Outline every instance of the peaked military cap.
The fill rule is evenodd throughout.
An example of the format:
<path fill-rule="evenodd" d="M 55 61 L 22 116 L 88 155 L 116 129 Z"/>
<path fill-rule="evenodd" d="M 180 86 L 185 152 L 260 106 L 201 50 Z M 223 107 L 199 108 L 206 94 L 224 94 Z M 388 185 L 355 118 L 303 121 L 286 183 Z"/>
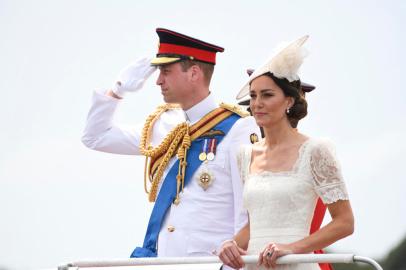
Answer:
<path fill-rule="evenodd" d="M 159 48 L 156 57 L 152 59 L 151 64 L 156 66 L 169 64 L 188 59 L 195 60 L 215 65 L 216 61 L 216 52 L 224 52 L 224 48 L 185 35 L 174 31 L 162 28 L 157 28 L 156 31 L 159 37 Z"/>

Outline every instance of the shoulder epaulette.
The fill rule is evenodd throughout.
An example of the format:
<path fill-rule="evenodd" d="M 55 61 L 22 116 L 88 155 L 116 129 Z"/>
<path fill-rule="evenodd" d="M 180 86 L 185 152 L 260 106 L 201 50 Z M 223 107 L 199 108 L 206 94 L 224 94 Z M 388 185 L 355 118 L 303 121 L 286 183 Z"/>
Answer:
<path fill-rule="evenodd" d="M 234 104 L 229 104 L 221 102 L 220 107 L 226 109 L 235 113 L 242 117 L 246 117 L 250 115 L 250 113 L 249 112 L 244 110 L 243 108 L 239 106 Z"/>

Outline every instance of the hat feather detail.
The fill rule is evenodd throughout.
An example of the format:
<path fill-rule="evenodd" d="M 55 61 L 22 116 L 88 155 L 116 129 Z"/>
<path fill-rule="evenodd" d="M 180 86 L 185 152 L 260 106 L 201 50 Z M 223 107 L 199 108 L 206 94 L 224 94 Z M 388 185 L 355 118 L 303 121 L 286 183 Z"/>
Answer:
<path fill-rule="evenodd" d="M 272 59 L 269 63 L 268 70 L 273 73 L 276 77 L 281 78 L 286 78 L 290 82 L 294 81 L 299 79 L 298 71 L 303 62 L 304 58 L 308 55 L 308 51 L 302 46 L 309 36 L 304 36 L 288 46 L 287 47 L 282 45 L 283 49 L 278 52 Z M 280 48 L 282 46 L 277 46 Z"/>

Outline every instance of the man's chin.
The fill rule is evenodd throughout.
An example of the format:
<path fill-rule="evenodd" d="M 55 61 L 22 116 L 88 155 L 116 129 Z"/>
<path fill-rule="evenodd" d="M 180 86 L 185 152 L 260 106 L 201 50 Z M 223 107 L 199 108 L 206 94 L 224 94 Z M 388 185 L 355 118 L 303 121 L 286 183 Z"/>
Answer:
<path fill-rule="evenodd" d="M 167 103 L 177 103 L 174 99 L 166 95 L 161 95 L 163 96 L 163 100 Z"/>
<path fill-rule="evenodd" d="M 170 98 L 166 97 L 168 96 L 163 95 L 163 99 L 166 103 L 170 103 Z"/>

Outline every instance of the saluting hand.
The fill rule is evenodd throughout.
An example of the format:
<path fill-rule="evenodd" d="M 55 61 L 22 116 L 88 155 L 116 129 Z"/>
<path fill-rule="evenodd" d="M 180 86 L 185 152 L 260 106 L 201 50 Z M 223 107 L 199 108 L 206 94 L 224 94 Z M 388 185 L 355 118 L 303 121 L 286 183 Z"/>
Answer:
<path fill-rule="evenodd" d="M 123 69 L 119 74 L 115 85 L 112 91 L 116 95 L 121 98 L 128 92 L 135 92 L 143 87 L 145 82 L 157 68 L 155 66 L 151 66 L 151 58 L 140 58 Z"/>

